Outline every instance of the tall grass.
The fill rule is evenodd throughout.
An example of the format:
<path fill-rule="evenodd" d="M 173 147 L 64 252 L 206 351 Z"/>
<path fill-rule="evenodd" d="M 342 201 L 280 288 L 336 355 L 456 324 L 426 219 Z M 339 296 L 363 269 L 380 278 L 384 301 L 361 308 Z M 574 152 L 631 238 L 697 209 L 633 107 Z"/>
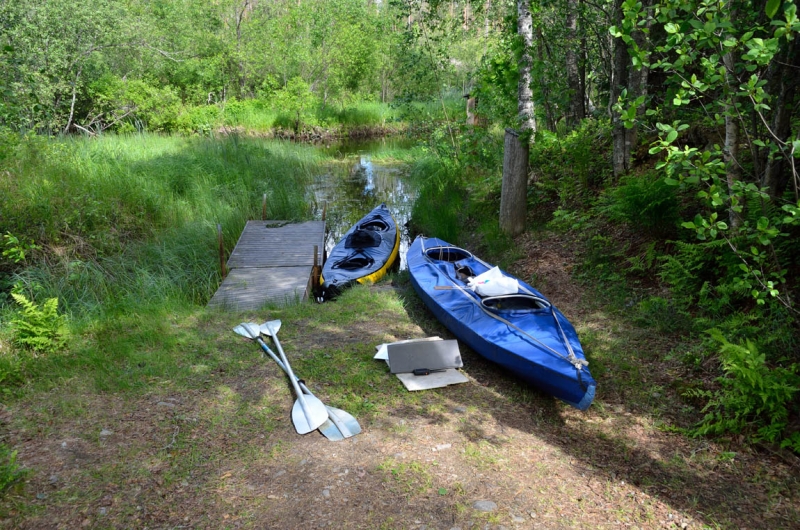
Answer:
<path fill-rule="evenodd" d="M 93 140 L 32 138 L 18 146 L 16 155 L 0 179 L 0 216 L 3 220 L 3 230 L 36 242 L 41 247 L 24 268 L 12 268 L 7 262 L 0 265 L 32 298 L 58 297 L 62 308 L 76 315 L 124 311 L 151 304 L 204 303 L 218 282 L 216 224 L 220 222 L 229 251 L 248 219 L 261 217 L 262 194 L 266 193 L 268 218 L 298 220 L 311 216 L 305 190 L 322 158 L 313 148 L 282 142 L 229 137 L 219 140 L 148 135 L 104 136 Z"/>
<path fill-rule="evenodd" d="M 189 113 L 196 130 L 207 130 L 222 126 L 239 127 L 249 132 L 265 132 L 277 127 L 293 128 L 294 115 L 263 100 L 253 99 L 241 101 L 232 101 L 213 106 L 196 107 Z M 400 121 L 400 111 L 387 103 L 358 101 L 346 104 L 338 104 L 318 105 L 304 120 L 307 126 L 346 130 L 358 128 L 379 127 Z"/>

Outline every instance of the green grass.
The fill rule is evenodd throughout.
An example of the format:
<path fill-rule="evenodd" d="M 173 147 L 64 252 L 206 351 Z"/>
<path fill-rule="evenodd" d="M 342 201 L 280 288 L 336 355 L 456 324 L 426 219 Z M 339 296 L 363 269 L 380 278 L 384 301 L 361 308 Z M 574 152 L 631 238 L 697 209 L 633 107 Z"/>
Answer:
<path fill-rule="evenodd" d="M 247 220 L 260 217 L 263 193 L 267 195 L 267 218 L 303 220 L 313 215 L 305 190 L 324 157 L 311 147 L 283 142 L 228 137 L 220 139 L 187 138 L 144 135 L 102 137 L 91 140 L 76 139 L 56 140 L 33 138 L 21 145 L 13 167 L 0 178 L 0 217 L 10 220 L 3 227 L 15 236 L 31 240 L 41 247 L 26 264 L 0 263 L 32 298 L 58 297 L 63 310 L 73 314 L 129 312 L 138 306 L 204 303 L 218 282 L 216 225 L 220 223 L 229 252 Z"/>

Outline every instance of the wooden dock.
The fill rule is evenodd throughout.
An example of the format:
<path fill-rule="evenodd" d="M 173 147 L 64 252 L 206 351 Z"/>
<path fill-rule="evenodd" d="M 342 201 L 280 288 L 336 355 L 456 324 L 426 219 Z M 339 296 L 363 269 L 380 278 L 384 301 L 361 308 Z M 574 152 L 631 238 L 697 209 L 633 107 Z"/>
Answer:
<path fill-rule="evenodd" d="M 280 305 L 306 300 L 309 296 L 312 267 L 317 263 L 321 264 L 321 254 L 324 248 L 325 221 L 312 221 L 300 223 L 291 223 L 284 221 L 262 221 L 250 220 L 246 225 L 227 262 L 228 274 L 209 302 L 208 307 L 220 307 L 235 310 L 256 310 L 268 303 Z M 319 262 L 315 262 L 314 246 L 318 248 Z"/>

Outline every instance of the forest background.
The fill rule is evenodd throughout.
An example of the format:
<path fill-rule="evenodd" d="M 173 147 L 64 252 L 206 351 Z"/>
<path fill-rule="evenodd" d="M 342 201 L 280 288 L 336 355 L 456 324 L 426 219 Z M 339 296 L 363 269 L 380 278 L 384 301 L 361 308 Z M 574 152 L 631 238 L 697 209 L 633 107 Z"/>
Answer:
<path fill-rule="evenodd" d="M 270 215 L 294 220 L 310 215 L 304 190 L 319 154 L 276 144 L 264 153 L 247 140 L 253 137 L 307 139 L 404 133 L 421 140 L 412 162 L 422 190 L 413 215 L 416 230 L 482 249 L 501 262 L 515 258 L 513 240 L 498 228 L 505 128 L 524 130 L 530 148 L 526 192 L 527 230 L 558 230 L 580 250 L 579 276 L 589 287 L 656 332 L 670 335 L 679 345 L 671 354 L 692 374 L 680 382 L 680 393 L 701 419 L 686 435 L 740 435 L 749 442 L 800 453 L 800 389 L 797 305 L 800 256 L 800 143 L 798 19 L 795 2 L 582 0 L 522 1 L 217 0 L 143 1 L 0 1 L 0 195 L 2 344 L 0 374 L 3 396 L 12 398 L 53 368 L 55 353 L 133 308 L 163 311 L 207 301 L 219 279 L 213 263 L 202 258 L 215 246 L 207 226 L 221 220 L 234 241 L 245 219 L 259 214 L 261 189 L 270 189 Z M 0 487 L 16 481 L 15 453 L 2 444 Z M 520 103 L 527 98 L 533 112 L 523 116 Z M 521 72 L 532 80 L 522 87 Z"/>

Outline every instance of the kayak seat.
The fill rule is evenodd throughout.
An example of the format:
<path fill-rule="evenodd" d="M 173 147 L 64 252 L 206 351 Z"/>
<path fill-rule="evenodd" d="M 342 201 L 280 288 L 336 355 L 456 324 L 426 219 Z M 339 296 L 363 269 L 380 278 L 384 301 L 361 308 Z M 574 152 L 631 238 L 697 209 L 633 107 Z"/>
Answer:
<path fill-rule="evenodd" d="M 358 250 L 350 255 L 337 261 L 332 265 L 332 269 L 339 269 L 351 271 L 368 268 L 374 264 L 374 259 L 361 253 Z"/>
<path fill-rule="evenodd" d="M 507 295 L 486 297 L 481 299 L 482 306 L 493 311 L 535 311 L 549 308 L 550 304 L 546 300 L 532 295 L 524 294 Z"/>
<path fill-rule="evenodd" d="M 358 249 L 367 248 L 371 248 L 380 246 L 382 239 L 380 235 L 374 231 L 361 229 L 358 229 L 348 235 L 345 241 L 345 248 L 354 248 Z"/>

